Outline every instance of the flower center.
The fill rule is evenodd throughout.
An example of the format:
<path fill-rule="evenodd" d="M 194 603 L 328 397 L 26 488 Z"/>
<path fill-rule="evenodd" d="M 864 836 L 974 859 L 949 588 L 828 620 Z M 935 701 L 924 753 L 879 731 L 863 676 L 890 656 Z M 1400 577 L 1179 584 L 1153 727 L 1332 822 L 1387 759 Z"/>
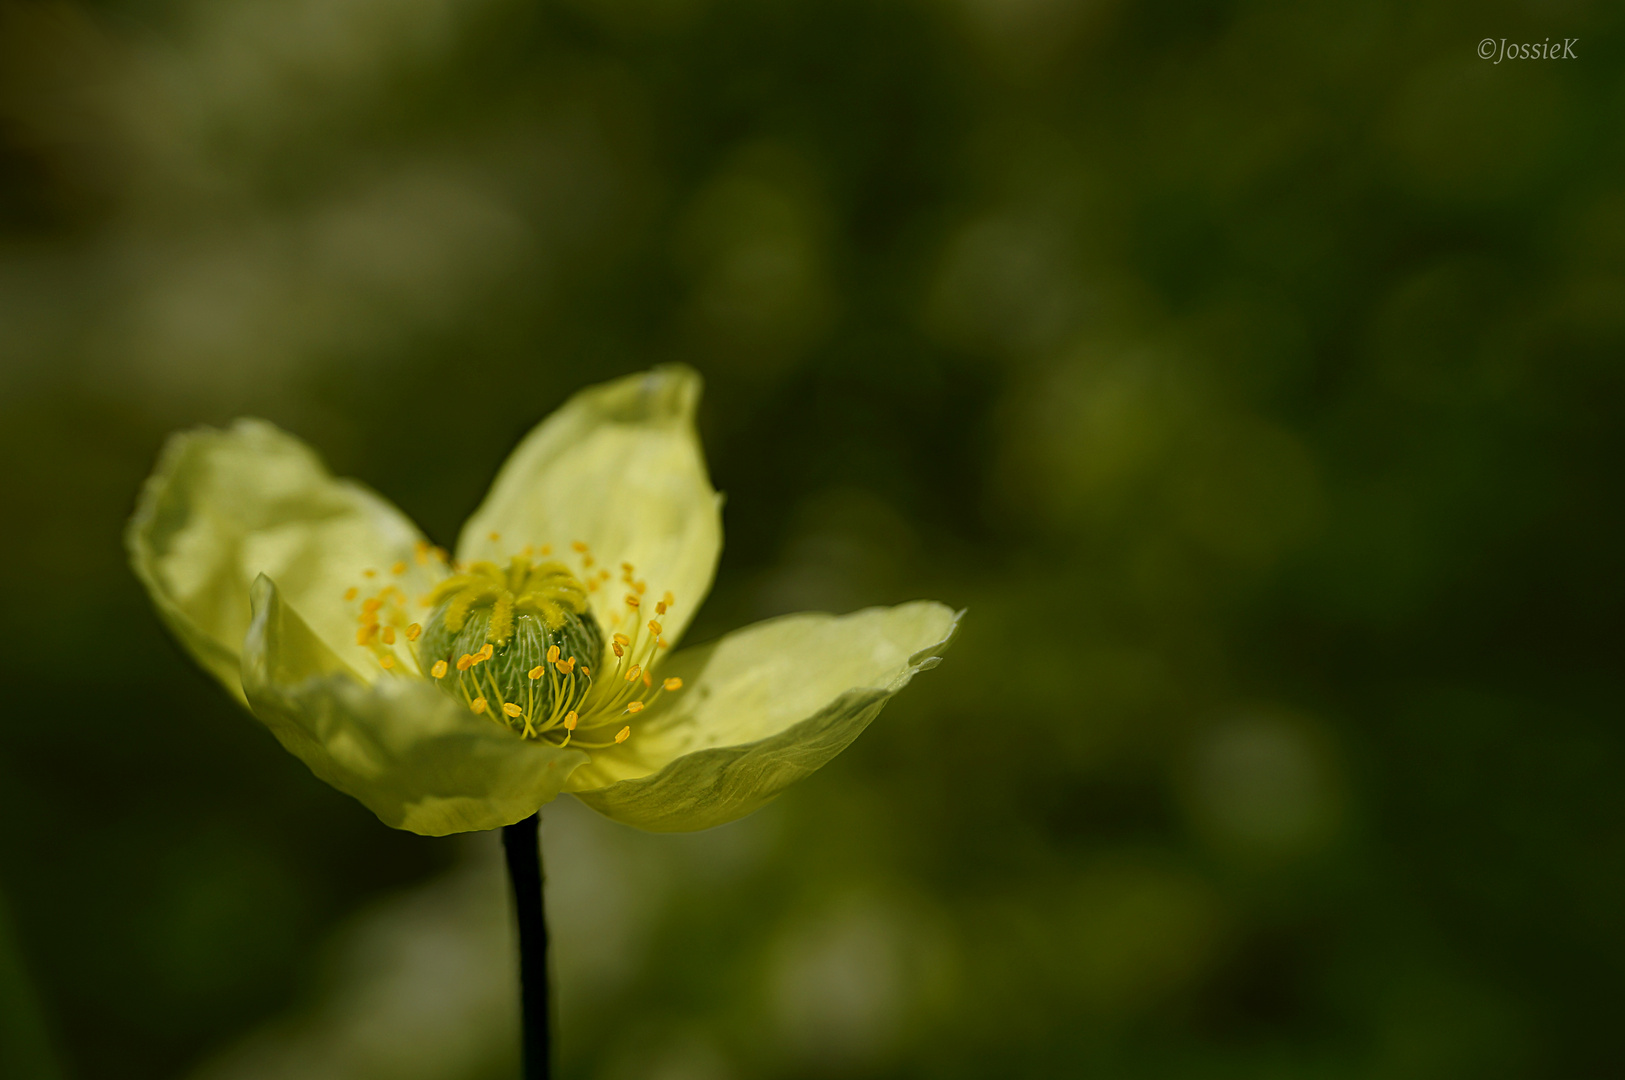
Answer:
<path fill-rule="evenodd" d="M 609 583 L 613 575 L 599 568 L 585 544 L 576 543 L 585 583 L 560 562 L 545 559 L 551 548 L 541 547 L 539 562 L 532 547 L 511 558 L 505 568 L 487 560 L 462 565 L 418 602 L 432 610 L 424 625 L 406 622 L 404 593 L 392 585 L 363 601 L 357 643 L 372 649 L 383 668 L 397 675 L 412 675 L 397 656 L 397 624 L 419 675 L 427 676 L 473 711 L 532 738 L 585 748 L 606 747 L 626 740 L 632 732 L 623 719 L 641 711 L 663 692 L 680 689 L 682 680 L 668 677 L 657 684 L 651 670 L 665 644 L 659 619 L 675 600 L 669 592 L 655 606 L 656 618 L 641 626 L 642 595 L 647 588 L 627 562 L 622 564 L 626 612 L 613 623 L 631 622 L 632 634 L 614 633 L 607 646 L 586 597 Z M 360 590 L 350 589 L 345 598 L 353 601 Z"/>

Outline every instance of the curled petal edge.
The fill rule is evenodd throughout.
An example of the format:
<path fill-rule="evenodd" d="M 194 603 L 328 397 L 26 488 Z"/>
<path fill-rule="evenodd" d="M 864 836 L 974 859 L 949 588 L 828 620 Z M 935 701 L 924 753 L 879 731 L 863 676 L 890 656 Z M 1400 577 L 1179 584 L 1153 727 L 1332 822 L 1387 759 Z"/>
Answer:
<path fill-rule="evenodd" d="M 954 612 L 942 638 L 913 653 L 885 685 L 849 689 L 810 716 L 764 738 L 746 743 L 701 749 L 677 757 L 651 775 L 618 781 L 599 788 L 571 791 L 578 799 L 608 818 L 652 832 L 694 831 L 724 824 L 752 813 L 797 781 L 813 773 L 851 744 L 869 725 L 885 705 L 920 672 L 937 666 L 954 637 L 965 611 Z"/>
<path fill-rule="evenodd" d="M 429 836 L 493 829 L 522 820 L 556 797 L 571 772 L 588 759 L 586 753 L 527 740 L 467 711 L 422 679 L 386 678 L 368 685 L 349 669 L 281 598 L 272 579 L 260 574 L 252 588 L 253 617 L 243 650 L 242 683 L 251 710 L 287 750 L 301 759 L 317 777 L 360 801 L 389 826 Z"/>

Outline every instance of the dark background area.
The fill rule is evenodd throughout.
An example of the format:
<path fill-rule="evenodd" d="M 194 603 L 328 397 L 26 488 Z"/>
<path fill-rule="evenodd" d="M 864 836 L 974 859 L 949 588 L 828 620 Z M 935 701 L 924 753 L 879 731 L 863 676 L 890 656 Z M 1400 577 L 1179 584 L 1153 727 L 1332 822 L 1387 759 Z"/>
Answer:
<path fill-rule="evenodd" d="M 289 428 L 449 543 L 514 441 L 577 387 L 662 362 L 686 361 L 707 377 L 700 429 L 726 509 L 722 567 L 691 642 L 776 613 L 935 598 L 970 609 L 958 644 L 835 763 L 755 818 L 696 838 L 641 837 L 562 804 L 548 813 L 567 1077 L 1601 1077 L 1625 1074 L 1617 1012 L 1625 964 L 1625 735 L 1621 729 L 1622 357 L 1625 337 L 1625 16 L 1605 3 L 1118 4 L 1106 0 L 160 0 L 84 3 L 0 0 L 0 642 L 8 686 L 0 739 L 0 1074 L 22 1078 L 511 1076 L 507 1028 L 468 1047 L 343 995 L 345 956 L 368 955 L 382 987 L 401 940 L 429 949 L 436 927 L 497 925 L 435 899 L 467 872 L 500 904 L 481 844 L 399 834 L 315 779 L 179 653 L 125 566 L 120 531 L 166 432 L 252 413 Z M 507 1014 L 500 961 L 427 981 L 422 1015 L 451 1017 L 484 985 Z M 1482 39 L 1578 39 L 1573 60 L 1479 60 Z"/>

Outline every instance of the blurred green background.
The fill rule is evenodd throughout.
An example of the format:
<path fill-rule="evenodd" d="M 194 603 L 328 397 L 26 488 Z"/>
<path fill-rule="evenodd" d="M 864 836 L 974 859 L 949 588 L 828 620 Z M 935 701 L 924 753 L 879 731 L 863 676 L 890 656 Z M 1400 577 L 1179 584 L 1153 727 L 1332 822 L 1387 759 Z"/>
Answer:
<path fill-rule="evenodd" d="M 1120 3 L 1085 0 L 0 0 L 0 646 L 8 675 L 0 753 L 0 1075 L 75 1078 L 478 1080 L 515 1075 L 511 939 L 493 836 L 435 841 L 393 831 L 315 779 L 178 652 L 126 569 L 119 532 L 167 431 L 254 413 L 294 431 L 448 542 L 519 435 L 581 385 L 671 360 L 703 371 L 702 434 L 726 508 L 727 549 L 691 642 L 776 613 L 935 598 L 970 609 L 960 642 L 833 765 L 755 817 L 700 836 L 650 838 L 562 800 L 544 814 L 566 1077 L 677 1080 L 819 1077 L 1596 1077 L 1625 1075 L 1618 1009 L 1625 971 L 1624 582 L 1625 13 L 1608 3 Z M 1475 55 L 1482 39 L 1579 39 L 1574 60 L 1490 62 Z"/>

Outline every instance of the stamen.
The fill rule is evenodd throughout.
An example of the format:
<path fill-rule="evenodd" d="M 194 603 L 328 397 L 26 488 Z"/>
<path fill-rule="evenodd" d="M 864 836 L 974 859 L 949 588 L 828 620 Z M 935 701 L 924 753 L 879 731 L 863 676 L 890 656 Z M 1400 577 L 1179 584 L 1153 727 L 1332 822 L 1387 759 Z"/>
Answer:
<path fill-rule="evenodd" d="M 574 541 L 571 545 L 572 549 L 578 553 L 583 554 L 587 553 L 589 549 L 588 545 L 580 541 Z"/>
<path fill-rule="evenodd" d="M 488 539 L 493 543 L 499 542 L 501 538 L 501 533 L 493 531 L 488 534 Z"/>
<path fill-rule="evenodd" d="M 465 654 L 460 657 L 456 663 L 456 667 L 459 672 L 465 672 L 475 662 L 472 654 Z"/>
<path fill-rule="evenodd" d="M 648 670 L 644 670 L 642 677 L 642 680 L 646 688 L 652 688 L 652 675 Z"/>
<path fill-rule="evenodd" d="M 629 726 L 624 726 L 616 735 L 614 738 L 615 743 L 619 744 L 625 742 L 632 732 Z"/>
<path fill-rule="evenodd" d="M 629 669 L 625 677 L 625 681 L 632 682 L 639 676 L 641 669 L 639 665 L 635 664 Z"/>
<path fill-rule="evenodd" d="M 363 601 L 362 610 L 369 614 L 376 612 L 382 607 L 382 600 L 376 597 L 373 597 Z"/>
<path fill-rule="evenodd" d="M 381 667 L 385 669 L 392 669 L 396 663 L 396 658 L 391 654 L 386 654 L 380 658 Z"/>
<path fill-rule="evenodd" d="M 630 644 L 630 639 L 625 635 L 620 633 L 616 633 L 611 637 L 614 643 L 622 646 L 626 646 Z"/>
<path fill-rule="evenodd" d="M 577 713 L 573 710 L 566 713 L 563 719 L 563 726 L 568 731 L 574 731 L 577 726 L 579 718 Z"/>
<path fill-rule="evenodd" d="M 511 718 L 517 718 L 521 716 L 523 711 L 520 707 L 513 703 L 504 703 L 502 707 L 503 713 Z"/>
<path fill-rule="evenodd" d="M 393 575 L 399 576 L 404 574 L 407 569 L 407 564 L 403 561 L 397 561 L 391 566 L 390 570 Z"/>
<path fill-rule="evenodd" d="M 633 594 L 628 594 L 625 599 L 627 606 L 633 609 L 637 609 L 640 605 L 639 598 Z"/>
<path fill-rule="evenodd" d="M 683 680 L 679 677 L 674 676 L 664 680 L 663 687 L 667 692 L 679 690 L 683 684 Z"/>
<path fill-rule="evenodd" d="M 642 711 L 644 704 L 641 700 L 633 700 L 627 704 L 626 709 L 627 713 L 636 713 Z"/>
<path fill-rule="evenodd" d="M 550 545 L 543 544 L 539 550 L 539 554 L 544 557 L 549 556 L 552 550 Z"/>
<path fill-rule="evenodd" d="M 538 680 L 544 675 L 544 665 L 537 665 L 528 671 L 527 675 L 532 680 Z"/>
<path fill-rule="evenodd" d="M 411 623 L 406 630 L 406 634 L 408 641 L 414 642 L 418 639 L 422 632 L 422 625 L 417 623 Z"/>
<path fill-rule="evenodd" d="M 346 602 L 354 601 L 358 594 L 358 588 L 353 586 L 346 590 L 343 597 Z"/>
<path fill-rule="evenodd" d="M 656 611 L 657 615 L 664 615 L 667 610 L 667 604 L 663 601 L 656 603 Z"/>
<path fill-rule="evenodd" d="M 374 632 L 377 628 L 376 624 L 362 626 L 358 629 L 356 637 L 356 644 L 360 646 L 365 646 L 369 644 Z"/>
<path fill-rule="evenodd" d="M 471 710 L 477 714 L 482 714 L 486 711 L 487 703 L 485 698 L 482 696 L 474 699 L 470 704 Z"/>
<path fill-rule="evenodd" d="M 666 591 L 662 599 L 662 603 L 669 607 L 674 606 L 675 602 L 674 596 L 672 592 Z"/>
<path fill-rule="evenodd" d="M 381 634 L 381 639 L 384 645 L 395 645 L 396 635 L 394 627 L 383 627 Z"/>
<path fill-rule="evenodd" d="M 556 644 L 549 647 L 546 658 L 549 663 L 555 663 L 559 660 L 560 654 L 560 649 Z"/>
<path fill-rule="evenodd" d="M 615 656 L 619 658 L 624 656 L 624 647 L 619 643 L 614 643 L 612 647 Z"/>
<path fill-rule="evenodd" d="M 430 546 L 427 541 L 419 540 L 414 545 L 414 560 L 419 566 L 427 565 L 429 558 Z"/>
<path fill-rule="evenodd" d="M 662 625 L 657 621 L 652 620 L 648 623 L 648 627 L 653 634 L 657 637 L 662 633 L 663 629 Z"/>
<path fill-rule="evenodd" d="M 437 660 L 431 669 L 432 676 L 436 679 L 444 677 L 448 669 L 448 665 L 446 660 Z"/>

